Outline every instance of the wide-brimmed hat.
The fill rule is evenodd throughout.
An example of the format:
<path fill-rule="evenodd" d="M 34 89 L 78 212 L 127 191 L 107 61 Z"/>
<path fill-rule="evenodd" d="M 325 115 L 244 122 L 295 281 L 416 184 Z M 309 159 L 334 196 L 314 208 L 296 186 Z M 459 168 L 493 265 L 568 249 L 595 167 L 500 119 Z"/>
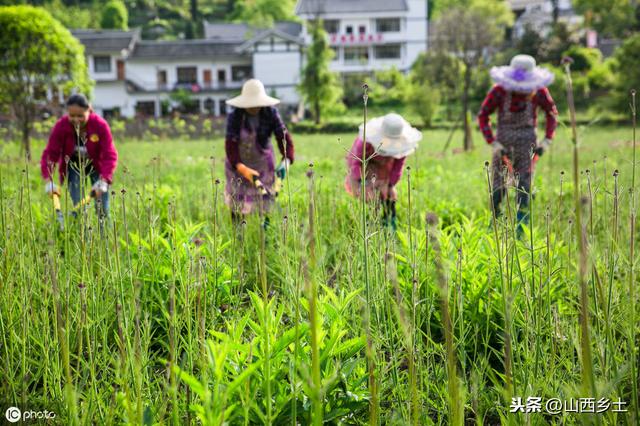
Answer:
<path fill-rule="evenodd" d="M 240 95 L 226 101 L 226 104 L 238 108 L 250 108 L 274 106 L 280 103 L 278 99 L 268 96 L 262 82 L 256 79 L 250 79 L 245 82 L 242 88 Z"/>
<path fill-rule="evenodd" d="M 490 72 L 491 78 L 498 84 L 507 90 L 522 92 L 531 92 L 548 86 L 554 81 L 554 74 L 546 68 L 538 67 L 534 58 L 528 55 L 517 55 L 512 58 L 509 66 L 503 66 L 493 67 Z"/>
<path fill-rule="evenodd" d="M 418 130 L 410 125 L 402 116 L 394 113 L 390 113 L 384 116 L 375 118 L 366 123 L 366 142 L 371 143 L 380 155 L 398 158 L 402 158 L 407 156 L 414 152 L 422 138 L 422 133 Z M 364 125 L 360 125 L 359 132 L 360 139 L 364 137 Z"/>

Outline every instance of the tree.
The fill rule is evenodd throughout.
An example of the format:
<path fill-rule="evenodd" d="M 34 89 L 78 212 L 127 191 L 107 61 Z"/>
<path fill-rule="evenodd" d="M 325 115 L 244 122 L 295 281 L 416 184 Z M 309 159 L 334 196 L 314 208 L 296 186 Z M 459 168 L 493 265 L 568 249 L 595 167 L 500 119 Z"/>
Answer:
<path fill-rule="evenodd" d="M 416 85 L 429 85 L 437 87 L 442 100 L 444 104 L 448 120 L 452 119 L 453 107 L 456 101 L 460 96 L 460 78 L 464 67 L 460 60 L 448 52 L 431 50 L 426 53 L 421 54 L 416 60 L 412 66 L 411 71 L 411 78 Z"/>
<path fill-rule="evenodd" d="M 545 44 L 545 40 L 543 38 L 536 30 L 531 27 L 528 23 L 525 27 L 525 31 L 517 42 L 517 51 L 521 54 L 525 54 L 533 56 L 535 58 L 539 58 L 542 46 Z"/>
<path fill-rule="evenodd" d="M 640 90 L 640 34 L 636 34 L 625 41 L 615 52 L 614 72 L 616 77 L 615 97 L 617 107 L 622 111 L 629 111 L 630 90 Z"/>
<path fill-rule="evenodd" d="M 418 115 L 426 127 L 430 127 L 432 124 L 432 120 L 439 105 L 441 99 L 439 90 L 434 87 L 435 86 L 428 81 L 422 81 L 415 79 L 411 79 L 410 84 L 405 93 L 405 100 L 412 111 Z"/>
<path fill-rule="evenodd" d="M 104 7 L 101 17 L 101 28 L 105 29 L 128 30 L 128 12 L 124 3 L 120 0 L 110 0 Z"/>
<path fill-rule="evenodd" d="M 392 68 L 375 72 L 374 77 L 374 82 L 369 87 L 370 93 L 376 104 L 380 106 L 395 107 L 401 106 L 405 100 L 406 94 L 409 89 L 410 82 L 406 75 L 401 72 L 394 66 Z M 360 92 L 363 90 L 360 87 Z"/>
<path fill-rule="evenodd" d="M 512 14 L 505 2 L 494 0 L 451 0 L 452 5 L 447 9 L 442 10 L 435 25 L 435 49 L 451 53 L 460 59 L 464 65 L 462 97 L 462 117 L 464 124 L 464 149 L 469 151 L 472 147 L 471 125 L 469 114 L 469 93 L 474 72 L 490 49 L 497 46 L 504 39 L 505 29 L 513 20 Z"/>
<path fill-rule="evenodd" d="M 232 16 L 232 20 L 243 22 L 258 27 L 270 27 L 275 21 L 288 20 L 295 20 L 296 18 L 293 12 L 295 9 L 295 0 L 246 0 L 235 2 L 235 7 Z"/>
<path fill-rule="evenodd" d="M 334 54 L 328 46 L 326 31 L 325 33 L 321 19 L 316 19 L 314 22 L 309 24 L 312 37 L 312 42 L 306 51 L 306 63 L 302 71 L 302 76 L 299 89 L 307 103 L 311 105 L 315 122 L 318 125 L 321 121 L 321 117 L 323 113 L 340 102 L 341 92 L 336 75 L 329 70 L 329 63 Z"/>
<path fill-rule="evenodd" d="M 84 48 L 77 39 L 45 10 L 29 6 L 0 7 L 0 84 L 0 101 L 9 107 L 15 117 L 22 134 L 22 147 L 27 158 L 31 159 L 30 137 L 38 106 L 45 102 L 47 89 L 62 88 L 63 92 L 68 93 L 74 88 L 87 93 L 91 87 L 84 56 Z"/>
<path fill-rule="evenodd" d="M 559 23 L 554 25 L 550 34 L 545 41 L 539 48 L 539 55 L 537 58 L 539 62 L 548 62 L 559 66 L 565 52 L 574 45 L 580 44 L 580 38 L 578 33 L 572 30 L 564 23 Z"/>
<path fill-rule="evenodd" d="M 637 14 L 640 9 L 640 5 L 637 1 L 623 0 L 576 0 L 573 2 L 577 11 L 581 13 L 585 16 L 585 26 L 593 28 L 604 35 L 607 36 L 622 38 L 630 34 L 638 28 Z"/>

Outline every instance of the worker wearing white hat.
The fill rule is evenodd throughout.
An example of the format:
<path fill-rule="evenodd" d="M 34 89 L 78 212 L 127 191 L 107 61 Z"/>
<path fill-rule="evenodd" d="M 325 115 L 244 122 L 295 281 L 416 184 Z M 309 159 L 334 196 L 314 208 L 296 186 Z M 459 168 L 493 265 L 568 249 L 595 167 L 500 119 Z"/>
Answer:
<path fill-rule="evenodd" d="M 240 95 L 225 102 L 235 109 L 227 116 L 225 147 L 227 158 L 225 164 L 226 185 L 225 190 L 225 200 L 231 208 L 234 220 L 257 209 L 264 213 L 268 212 L 275 195 L 274 186 L 276 173 L 282 180 L 285 176 L 289 165 L 293 163 L 294 157 L 293 142 L 275 106 L 281 101 L 267 95 L 263 83 L 256 79 L 250 79 L 244 83 Z M 275 168 L 274 153 L 271 141 L 271 135 L 275 135 L 282 158 L 277 168 Z M 267 217 L 264 224 L 268 224 Z"/>

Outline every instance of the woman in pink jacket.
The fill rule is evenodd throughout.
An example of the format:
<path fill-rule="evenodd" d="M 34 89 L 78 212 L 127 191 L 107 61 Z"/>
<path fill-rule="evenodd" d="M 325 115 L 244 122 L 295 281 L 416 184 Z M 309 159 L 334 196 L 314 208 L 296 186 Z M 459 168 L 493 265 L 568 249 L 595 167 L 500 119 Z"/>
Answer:
<path fill-rule="evenodd" d="M 404 118 L 397 114 L 391 113 L 381 117 L 374 118 L 366 124 L 366 145 L 364 141 L 364 125 L 360 126 L 359 132 L 346 159 L 348 168 L 348 173 L 345 180 L 345 188 L 348 193 L 356 197 L 361 197 L 363 160 L 363 144 L 366 161 L 365 178 L 364 183 L 366 198 L 370 202 L 377 195 L 383 204 L 383 225 L 390 225 L 395 232 L 396 226 L 396 207 L 397 193 L 395 187 L 401 178 L 406 157 L 414 152 L 422 136 L 421 132 L 410 125 Z"/>
<path fill-rule="evenodd" d="M 91 185 L 91 195 L 96 201 L 96 209 L 100 219 L 107 218 L 109 214 L 109 189 L 117 164 L 118 154 L 114 145 L 110 128 L 105 120 L 93 112 L 85 96 L 81 94 L 73 94 L 66 102 L 67 114 L 58 120 L 52 130 L 46 147 L 41 158 L 41 172 L 46 183 L 45 188 L 48 195 L 60 194 L 58 186 L 53 182 L 54 170 L 58 167 L 60 184 L 67 180 L 70 195 L 74 206 L 79 204 L 84 191 L 86 177 L 90 177 Z"/>

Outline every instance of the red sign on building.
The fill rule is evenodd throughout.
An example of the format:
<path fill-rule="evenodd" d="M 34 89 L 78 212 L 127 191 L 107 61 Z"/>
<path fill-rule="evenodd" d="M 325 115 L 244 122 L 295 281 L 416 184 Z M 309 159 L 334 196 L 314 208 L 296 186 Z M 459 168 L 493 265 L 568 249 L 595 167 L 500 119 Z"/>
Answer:
<path fill-rule="evenodd" d="M 377 34 L 360 34 L 357 36 L 353 34 L 348 35 L 344 35 L 330 34 L 330 43 L 335 45 L 336 44 L 367 44 L 375 42 L 383 42 L 383 34 L 379 33 Z"/>

